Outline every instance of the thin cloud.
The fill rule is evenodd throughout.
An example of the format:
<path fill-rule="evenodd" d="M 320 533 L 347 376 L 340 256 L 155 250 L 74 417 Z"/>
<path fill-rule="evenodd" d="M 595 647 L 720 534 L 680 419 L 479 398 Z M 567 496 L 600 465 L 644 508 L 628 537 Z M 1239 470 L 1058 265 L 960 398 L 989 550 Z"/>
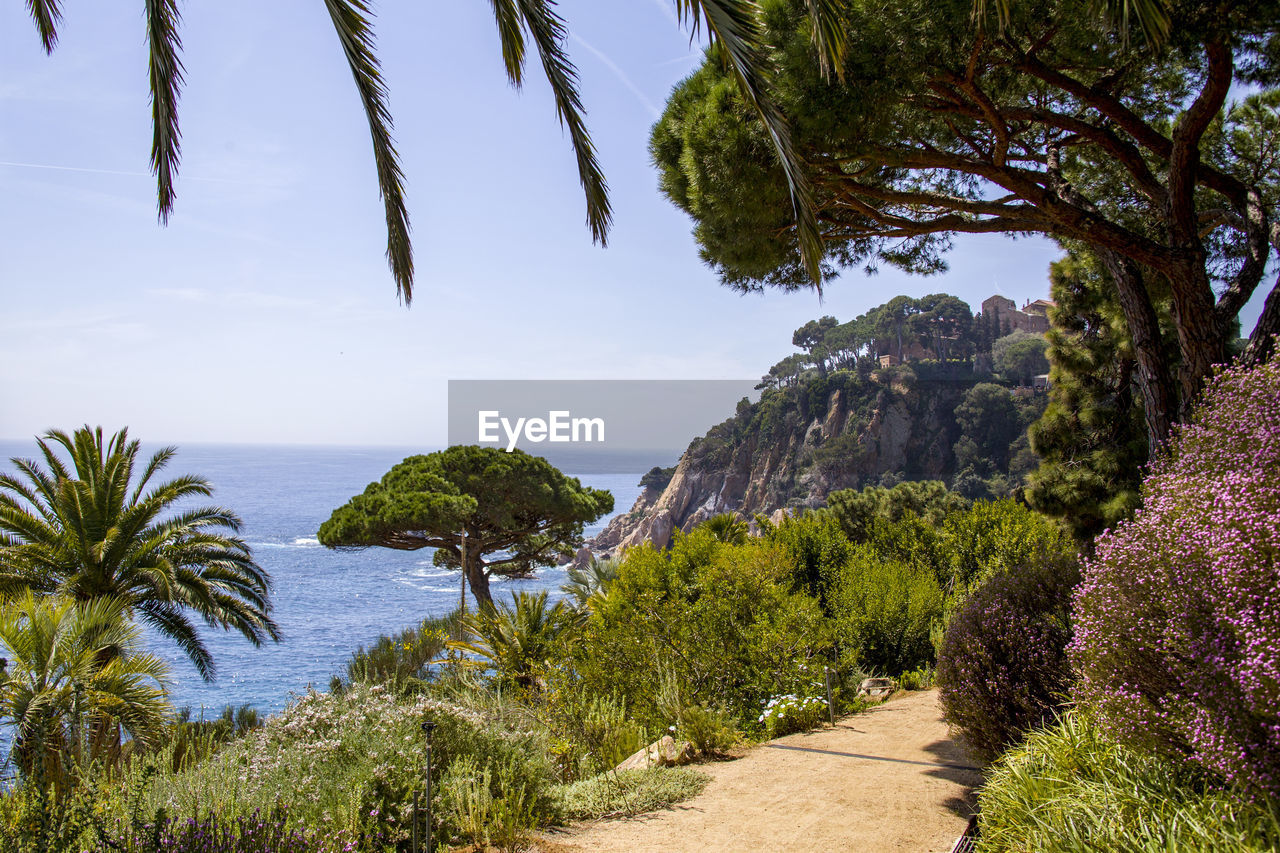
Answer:
<path fill-rule="evenodd" d="M 43 164 L 9 161 L 0 161 L 0 166 L 20 168 L 111 175 L 120 176 L 149 178 L 153 177 L 150 173 L 142 172 L 117 170 L 49 164 Z M 182 180 L 212 183 L 235 184 L 249 184 L 254 182 L 224 178 L 214 178 L 183 175 Z"/>
<path fill-rule="evenodd" d="M 649 112 L 655 120 L 661 117 L 661 111 L 631 79 L 623 70 L 604 53 L 576 34 L 570 34 L 571 40 L 580 45 L 594 56 L 612 72 Z"/>
<path fill-rule="evenodd" d="M 679 65 L 692 66 L 701 60 L 701 54 L 691 53 L 675 58 L 655 63 L 654 68 L 661 68 Z"/>
<path fill-rule="evenodd" d="M 666 0 L 653 0 L 654 4 L 659 7 L 665 17 L 674 25 L 678 27 L 680 24 L 679 20 L 672 7 L 674 5 Z"/>

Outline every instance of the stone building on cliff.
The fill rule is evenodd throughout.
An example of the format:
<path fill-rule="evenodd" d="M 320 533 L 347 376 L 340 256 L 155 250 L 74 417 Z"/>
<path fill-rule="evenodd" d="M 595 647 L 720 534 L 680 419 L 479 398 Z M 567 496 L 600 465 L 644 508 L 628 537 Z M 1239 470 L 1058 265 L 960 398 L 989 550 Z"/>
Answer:
<path fill-rule="evenodd" d="M 1016 302 L 1003 296 L 993 295 L 982 302 L 982 315 L 987 316 L 994 316 L 1002 335 L 1006 329 L 1011 332 L 1019 329 L 1028 332 L 1042 334 L 1049 330 L 1047 311 L 1055 303 L 1042 299 L 1026 303 L 1021 309 L 1017 308 Z"/>

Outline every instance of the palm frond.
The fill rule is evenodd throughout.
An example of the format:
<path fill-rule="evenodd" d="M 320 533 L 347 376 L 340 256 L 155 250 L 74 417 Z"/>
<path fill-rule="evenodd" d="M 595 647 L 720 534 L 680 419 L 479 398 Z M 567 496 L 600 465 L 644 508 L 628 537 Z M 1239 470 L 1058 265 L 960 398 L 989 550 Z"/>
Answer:
<path fill-rule="evenodd" d="M 523 70 L 526 51 L 523 28 L 520 13 L 514 0 L 490 0 L 494 12 L 505 70 L 511 83 L 517 90 L 521 88 L 523 80 Z"/>
<path fill-rule="evenodd" d="M 536 46 L 546 78 L 551 86 L 561 124 L 568 130 L 577 161 L 579 180 L 586 196 L 588 225 L 596 242 L 607 246 L 607 235 L 612 222 L 612 215 L 606 182 L 586 127 L 578 84 L 577 72 L 564 49 L 564 42 L 567 34 L 563 20 L 554 10 L 552 0 L 516 0 L 522 19 Z"/>
<path fill-rule="evenodd" d="M 154 486 L 144 495 L 133 481 L 139 444 L 122 431 L 107 439 L 100 428 L 85 427 L 70 435 L 51 431 L 40 444 L 53 477 L 34 461 L 15 466 L 27 477 L 0 474 L 0 595 L 13 596 L 27 591 L 56 592 L 83 602 L 113 596 L 180 645 L 206 679 L 213 678 L 213 663 L 185 613 L 193 610 L 211 625 L 238 631 L 256 645 L 279 638 L 279 628 L 270 618 L 270 575 L 254 562 L 250 547 L 236 535 L 241 520 L 223 507 L 195 507 L 173 512 L 175 505 L 193 496 L 208 496 L 213 489 L 202 477 L 180 476 Z M 173 454 L 167 449 L 153 457 L 141 476 L 150 478 Z M 56 450 L 64 450 L 71 458 L 65 461 Z"/>
<path fill-rule="evenodd" d="M 844 5 L 843 0 L 805 0 L 812 28 L 811 40 L 817 52 L 820 66 L 824 76 L 828 76 L 834 71 L 837 78 L 844 81 L 844 63 L 846 47 L 846 36 L 841 11 Z"/>
<path fill-rule="evenodd" d="M 137 610 L 145 621 L 165 636 L 177 643 L 205 682 L 214 682 L 216 675 L 216 665 L 210 653 L 193 625 L 177 607 L 166 603 L 152 600 L 138 603 Z"/>
<path fill-rule="evenodd" d="M 181 41 L 178 30 L 181 19 L 177 0 L 146 0 L 146 7 L 149 53 L 149 77 L 153 130 L 150 166 L 157 179 L 158 215 L 161 223 L 167 223 L 173 208 L 175 196 L 174 179 L 180 156 L 180 132 L 177 109 L 184 69 L 180 59 Z"/>
<path fill-rule="evenodd" d="M 704 21 L 714 44 L 718 44 L 729 67 L 736 77 L 742 94 L 756 111 L 770 136 L 790 189 L 797 226 L 797 239 L 803 265 L 821 294 L 823 245 L 818 223 L 814 192 L 799 154 L 793 143 L 789 124 L 768 93 L 768 64 L 762 39 L 758 4 L 753 0 L 675 0 L 678 17 L 689 24 L 695 36 Z"/>
<path fill-rule="evenodd" d="M 56 46 L 57 40 L 57 25 L 61 22 L 62 14 L 59 0 L 27 0 L 27 6 L 39 33 L 43 47 L 47 53 L 51 53 Z"/>
<path fill-rule="evenodd" d="M 154 475 L 163 469 L 176 454 L 177 450 L 176 446 L 167 446 L 154 453 L 137 481 L 131 500 L 136 503 L 141 496 L 147 484 Z"/>
<path fill-rule="evenodd" d="M 403 192 L 403 173 L 392 137 L 393 121 L 387 102 L 387 92 L 379 61 L 374 51 L 374 38 L 371 7 L 366 0 L 324 0 L 352 73 L 369 124 L 380 191 L 384 204 L 388 234 L 387 259 L 397 286 L 397 294 L 407 305 L 412 302 L 414 267 L 408 214 Z"/>
<path fill-rule="evenodd" d="M 1148 42 L 1153 45 L 1160 45 L 1166 42 L 1171 33 L 1172 25 L 1169 0 L 1095 0 L 1094 7 L 1104 12 L 1123 39 L 1127 40 L 1135 22 Z M 1003 32 L 1009 25 L 1015 0 L 994 0 L 994 8 L 999 29 Z M 988 0 L 974 0 L 973 16 L 980 30 L 983 26 L 990 12 Z"/>

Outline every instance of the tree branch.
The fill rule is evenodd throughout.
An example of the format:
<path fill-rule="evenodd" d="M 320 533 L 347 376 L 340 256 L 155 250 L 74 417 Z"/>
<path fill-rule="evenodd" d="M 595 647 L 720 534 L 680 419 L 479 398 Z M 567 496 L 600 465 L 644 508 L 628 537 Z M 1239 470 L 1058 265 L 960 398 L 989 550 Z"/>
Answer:
<path fill-rule="evenodd" d="M 1225 332 L 1253 293 L 1265 272 L 1272 245 L 1280 247 L 1280 223 L 1269 223 L 1266 209 L 1257 188 L 1250 188 L 1244 223 L 1246 246 L 1246 259 L 1229 286 L 1220 296 L 1214 309 L 1219 325 Z"/>

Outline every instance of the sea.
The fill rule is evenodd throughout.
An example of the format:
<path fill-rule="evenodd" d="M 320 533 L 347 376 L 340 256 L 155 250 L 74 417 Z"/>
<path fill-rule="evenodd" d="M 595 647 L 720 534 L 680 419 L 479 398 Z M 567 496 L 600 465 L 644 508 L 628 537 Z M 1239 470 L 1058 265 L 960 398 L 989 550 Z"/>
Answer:
<path fill-rule="evenodd" d="M 315 533 L 331 512 L 407 456 L 439 448 L 210 445 L 183 444 L 164 474 L 198 474 L 214 486 L 213 498 L 199 502 L 231 508 L 243 521 L 241 536 L 248 542 L 259 565 L 273 577 L 273 615 L 281 629 L 282 641 L 255 648 L 239 634 L 199 626 L 217 667 L 216 680 L 206 684 L 174 643 L 147 630 L 145 646 L 168 662 L 171 671 L 170 700 L 175 708 L 189 707 L 195 717 L 217 715 L 225 705 L 250 705 L 264 715 L 274 713 L 311 687 L 324 691 L 357 648 L 429 617 L 444 615 L 458 606 L 460 574 L 433 566 L 431 549 L 407 552 L 381 548 L 337 552 L 320 546 Z M 588 537 L 602 529 L 612 515 L 628 511 L 640 493 L 639 479 L 651 466 L 674 464 L 668 455 L 625 454 L 582 464 L 594 474 L 562 469 L 591 487 L 612 492 L 615 511 L 585 528 Z M 541 569 L 533 580 L 491 582 L 494 600 L 502 600 L 521 590 L 547 590 L 554 600 L 567 576 L 563 566 Z M 0 442 L 0 467 L 11 471 L 10 457 L 33 458 L 38 450 L 34 442 Z M 157 448 L 144 445 L 144 457 Z"/>

